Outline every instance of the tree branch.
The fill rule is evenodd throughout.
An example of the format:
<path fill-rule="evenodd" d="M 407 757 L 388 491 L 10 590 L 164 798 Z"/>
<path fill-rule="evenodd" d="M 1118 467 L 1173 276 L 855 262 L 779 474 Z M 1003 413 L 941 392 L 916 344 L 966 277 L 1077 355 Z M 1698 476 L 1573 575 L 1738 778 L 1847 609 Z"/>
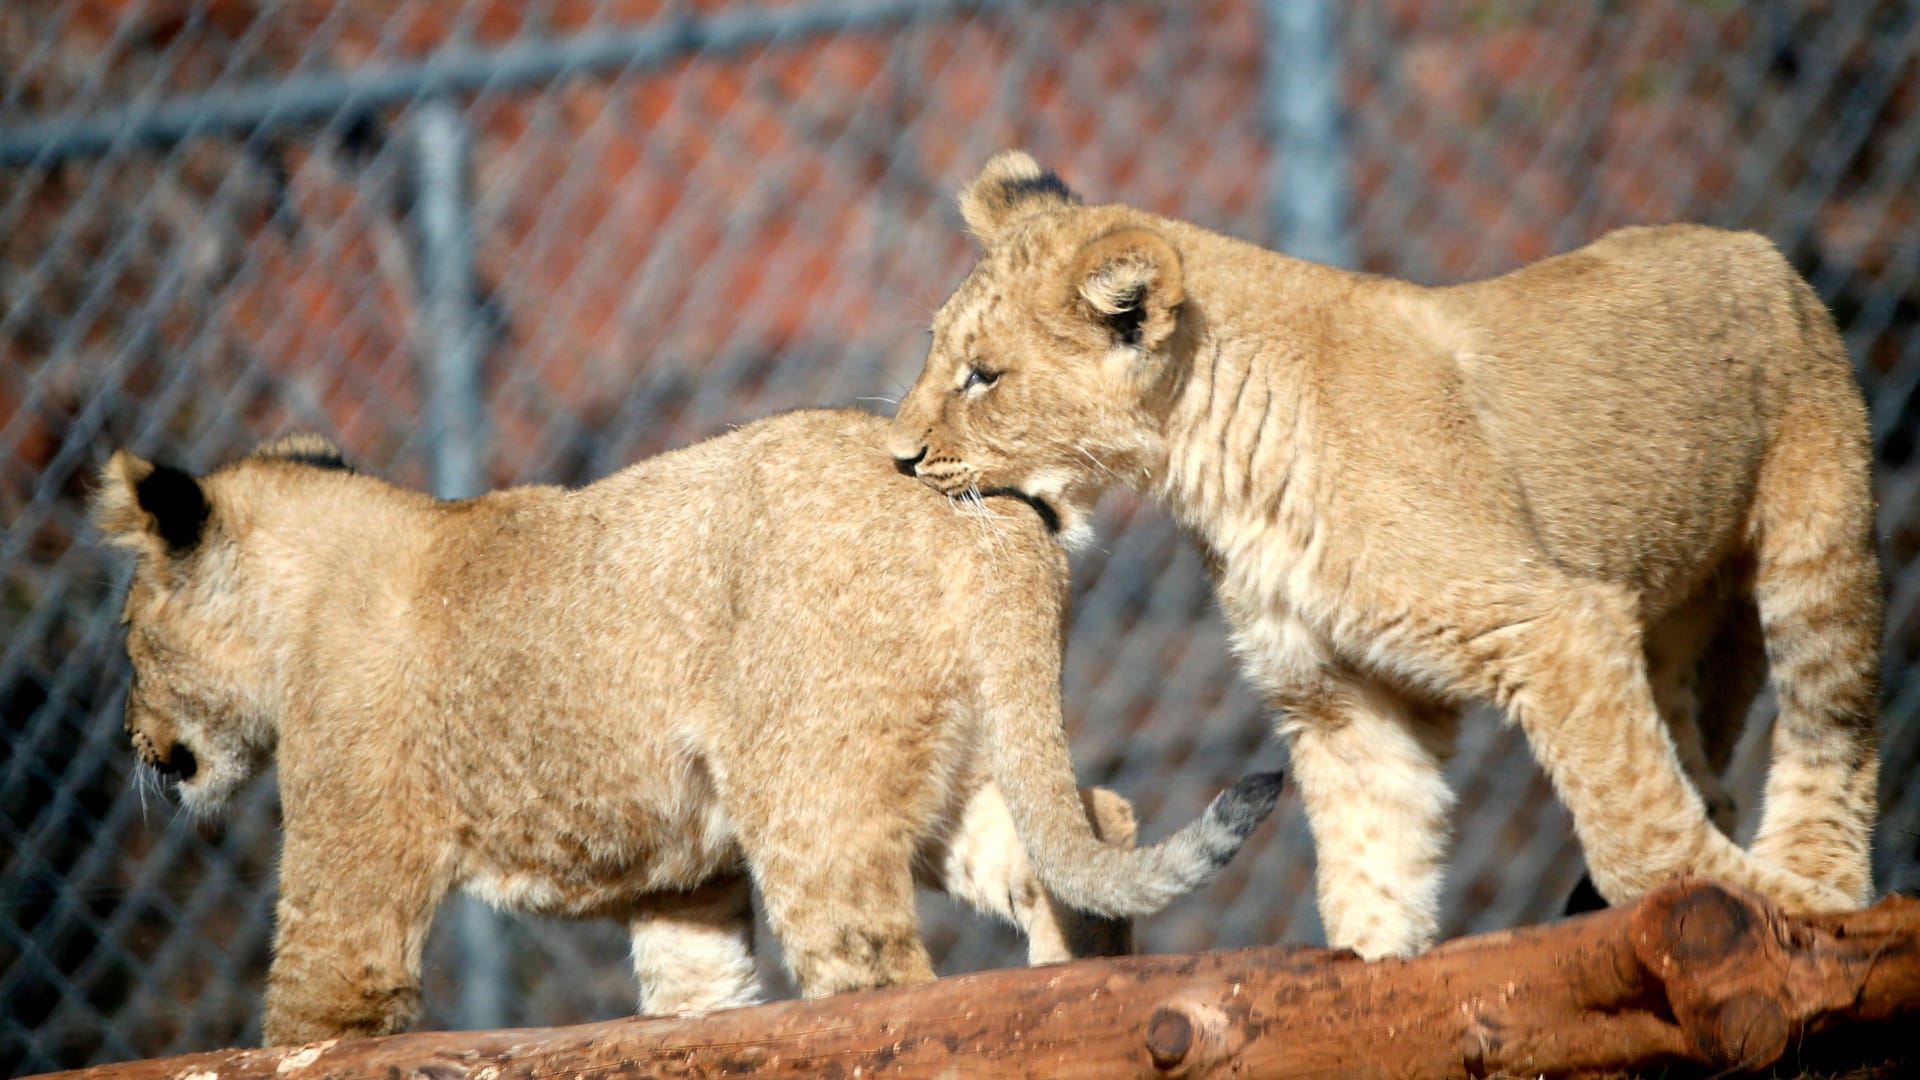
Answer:
<path fill-rule="evenodd" d="M 222 1079 L 424 1075 L 438 1080 L 565 1076 L 836 1076 L 1035 1075 L 1065 1077 L 1286 1077 L 1599 1075 L 1675 1066 L 1744 1071 L 1851 1052 L 1886 1023 L 1920 1015 L 1920 900 L 1891 896 L 1863 912 L 1815 918 L 1786 917 L 1760 897 L 1700 879 L 1678 879 L 1630 906 L 1553 924 L 1455 940 L 1412 960 L 1366 963 L 1346 951 L 1269 947 L 1217 953 L 1134 957 L 965 975 L 918 986 L 767 1005 L 692 1018 L 638 1018 L 554 1029 L 425 1033 L 260 1050 L 234 1050 L 105 1066 L 65 1075 L 100 1080 L 179 1080 L 208 1072 Z"/>

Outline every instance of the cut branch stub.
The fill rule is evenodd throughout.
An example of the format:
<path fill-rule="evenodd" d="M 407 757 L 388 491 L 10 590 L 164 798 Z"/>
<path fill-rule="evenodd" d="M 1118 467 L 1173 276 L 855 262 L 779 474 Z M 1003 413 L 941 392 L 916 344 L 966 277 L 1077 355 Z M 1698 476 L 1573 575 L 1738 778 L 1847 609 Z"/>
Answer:
<path fill-rule="evenodd" d="M 1149 1022 L 1146 1041 L 1150 1056 L 1156 1068 L 1170 1071 L 1184 1062 L 1192 1044 L 1193 1033 L 1191 1020 L 1182 1011 L 1164 1005 L 1156 1009 Z"/>
<path fill-rule="evenodd" d="M 1177 1077 L 1201 1075 L 1215 1066 L 1232 1058 L 1245 1040 L 1245 1023 L 1233 1027 L 1226 1013 L 1210 1004 L 1188 998 L 1175 998 L 1154 1009 L 1146 1028 L 1146 1044 L 1152 1063 L 1162 1076 Z"/>
<path fill-rule="evenodd" d="M 1665 990 L 1668 1006 L 1700 1062 L 1719 1068 L 1752 1068 L 1776 1061 L 1787 1048 L 1790 1032 L 1791 992 L 1784 980 L 1790 966 L 1772 929 L 1772 914 L 1757 895 L 1697 880 L 1684 887 L 1657 890 L 1635 909 L 1631 936 L 1642 963 Z"/>

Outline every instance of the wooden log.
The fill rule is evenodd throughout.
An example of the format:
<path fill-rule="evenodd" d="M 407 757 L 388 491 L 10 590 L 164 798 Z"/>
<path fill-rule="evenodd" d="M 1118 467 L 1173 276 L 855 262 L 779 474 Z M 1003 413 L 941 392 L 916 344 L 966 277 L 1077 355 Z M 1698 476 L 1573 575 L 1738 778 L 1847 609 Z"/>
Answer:
<path fill-rule="evenodd" d="M 1732 1071 L 1765 1068 L 1821 1033 L 1920 1016 L 1920 901 L 1894 896 L 1861 913 L 1805 919 L 1784 916 L 1761 898 L 1698 879 L 1679 879 L 1629 906 L 1558 923 L 1456 940 L 1411 960 L 1367 963 L 1346 951 L 1269 947 L 1217 953 L 1120 958 L 953 977 L 918 986 L 759 1006 L 693 1018 L 640 1018 L 553 1029 L 424 1033 L 273 1049 L 235 1050 L 98 1067 L 62 1076 L 106 1080 L 426 1076 L 436 1078 L 817 1076 L 1282 1077 L 1596 1076 L 1676 1066 Z"/>

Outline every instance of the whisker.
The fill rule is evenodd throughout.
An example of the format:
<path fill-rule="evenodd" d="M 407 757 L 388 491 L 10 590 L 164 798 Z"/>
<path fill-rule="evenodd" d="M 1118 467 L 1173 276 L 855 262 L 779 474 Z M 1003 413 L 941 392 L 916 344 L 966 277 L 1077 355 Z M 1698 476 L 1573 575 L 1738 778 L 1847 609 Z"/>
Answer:
<path fill-rule="evenodd" d="M 967 488 L 967 497 L 974 507 L 974 516 L 979 520 L 986 531 L 997 555 L 1003 559 L 1008 557 L 1008 549 L 1005 543 L 1006 536 L 998 523 L 1000 518 L 985 502 L 977 481 L 969 481 Z"/>
<path fill-rule="evenodd" d="M 1118 480 L 1118 474 L 1090 452 L 1083 447 L 1075 446 L 1075 451 L 1085 458 L 1092 464 L 1110 477 Z"/>
<path fill-rule="evenodd" d="M 142 828 L 148 826 L 148 811 L 147 790 L 144 770 L 144 766 L 136 761 L 133 771 L 128 774 L 128 781 L 138 798 L 140 803 Z"/>

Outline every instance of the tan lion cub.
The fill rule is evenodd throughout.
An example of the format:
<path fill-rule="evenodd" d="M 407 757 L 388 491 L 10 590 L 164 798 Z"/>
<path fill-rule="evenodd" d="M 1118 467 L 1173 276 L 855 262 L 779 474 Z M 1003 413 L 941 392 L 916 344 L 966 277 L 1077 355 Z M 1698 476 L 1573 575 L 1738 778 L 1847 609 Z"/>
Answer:
<path fill-rule="evenodd" d="M 270 1044 L 401 1029 L 418 1014 L 420 949 L 436 904 L 453 887 L 520 911 L 627 919 L 647 1013 L 741 1004 L 756 997 L 745 916 L 749 873 L 799 986 L 808 996 L 932 977 L 915 924 L 915 875 L 1027 927 L 1039 960 L 1116 943 L 1054 905 L 1117 917 L 1145 915 L 1210 878 L 1273 806 L 1277 777 L 1248 777 L 1168 842 L 1139 850 L 1101 842 L 1074 785 L 1057 695 L 1067 581 L 1064 556 L 1038 515 L 1013 500 L 996 500 L 985 523 L 898 473 L 878 445 L 885 422 L 859 412 L 784 414 L 637 465 L 577 491 L 531 486 L 448 503 L 348 470 L 324 440 L 295 436 L 200 478 L 120 452 L 106 466 L 94 513 L 107 537 L 140 555 L 124 611 L 133 670 L 126 721 L 140 759 L 174 775 L 188 807 L 214 810 L 276 755 L 286 830 L 264 1032 Z M 1125 803 L 1094 796 L 1091 815 L 1121 842 L 1132 832 Z"/>
<path fill-rule="evenodd" d="M 1868 841 L 1875 813 L 1877 673 L 1881 618 L 1865 413 L 1840 336 L 1816 296 L 1764 237 L 1691 226 L 1629 229 L 1497 279 L 1439 289 L 1309 264 L 1125 206 L 1084 206 L 1025 153 L 996 157 L 961 197 L 965 219 L 984 247 L 979 263 L 938 314 L 925 371 L 898 409 L 890 450 L 938 490 L 1009 489 L 1052 504 L 1070 526 L 1112 482 L 1160 497 L 1207 552 L 1241 658 L 1283 718 L 1317 850 L 1319 902 L 1331 942 L 1373 956 L 1416 951 L 1433 941 L 1450 795 L 1441 775 L 1462 701 L 1489 700 L 1520 726 L 1571 812 L 1601 895 L 1618 903 L 1685 869 L 1760 890 L 1794 911 L 1849 909 L 1870 895 Z M 1750 854 L 1711 825 L 1701 796 L 1755 693 L 1764 664 L 1781 698 L 1762 820 Z"/>

